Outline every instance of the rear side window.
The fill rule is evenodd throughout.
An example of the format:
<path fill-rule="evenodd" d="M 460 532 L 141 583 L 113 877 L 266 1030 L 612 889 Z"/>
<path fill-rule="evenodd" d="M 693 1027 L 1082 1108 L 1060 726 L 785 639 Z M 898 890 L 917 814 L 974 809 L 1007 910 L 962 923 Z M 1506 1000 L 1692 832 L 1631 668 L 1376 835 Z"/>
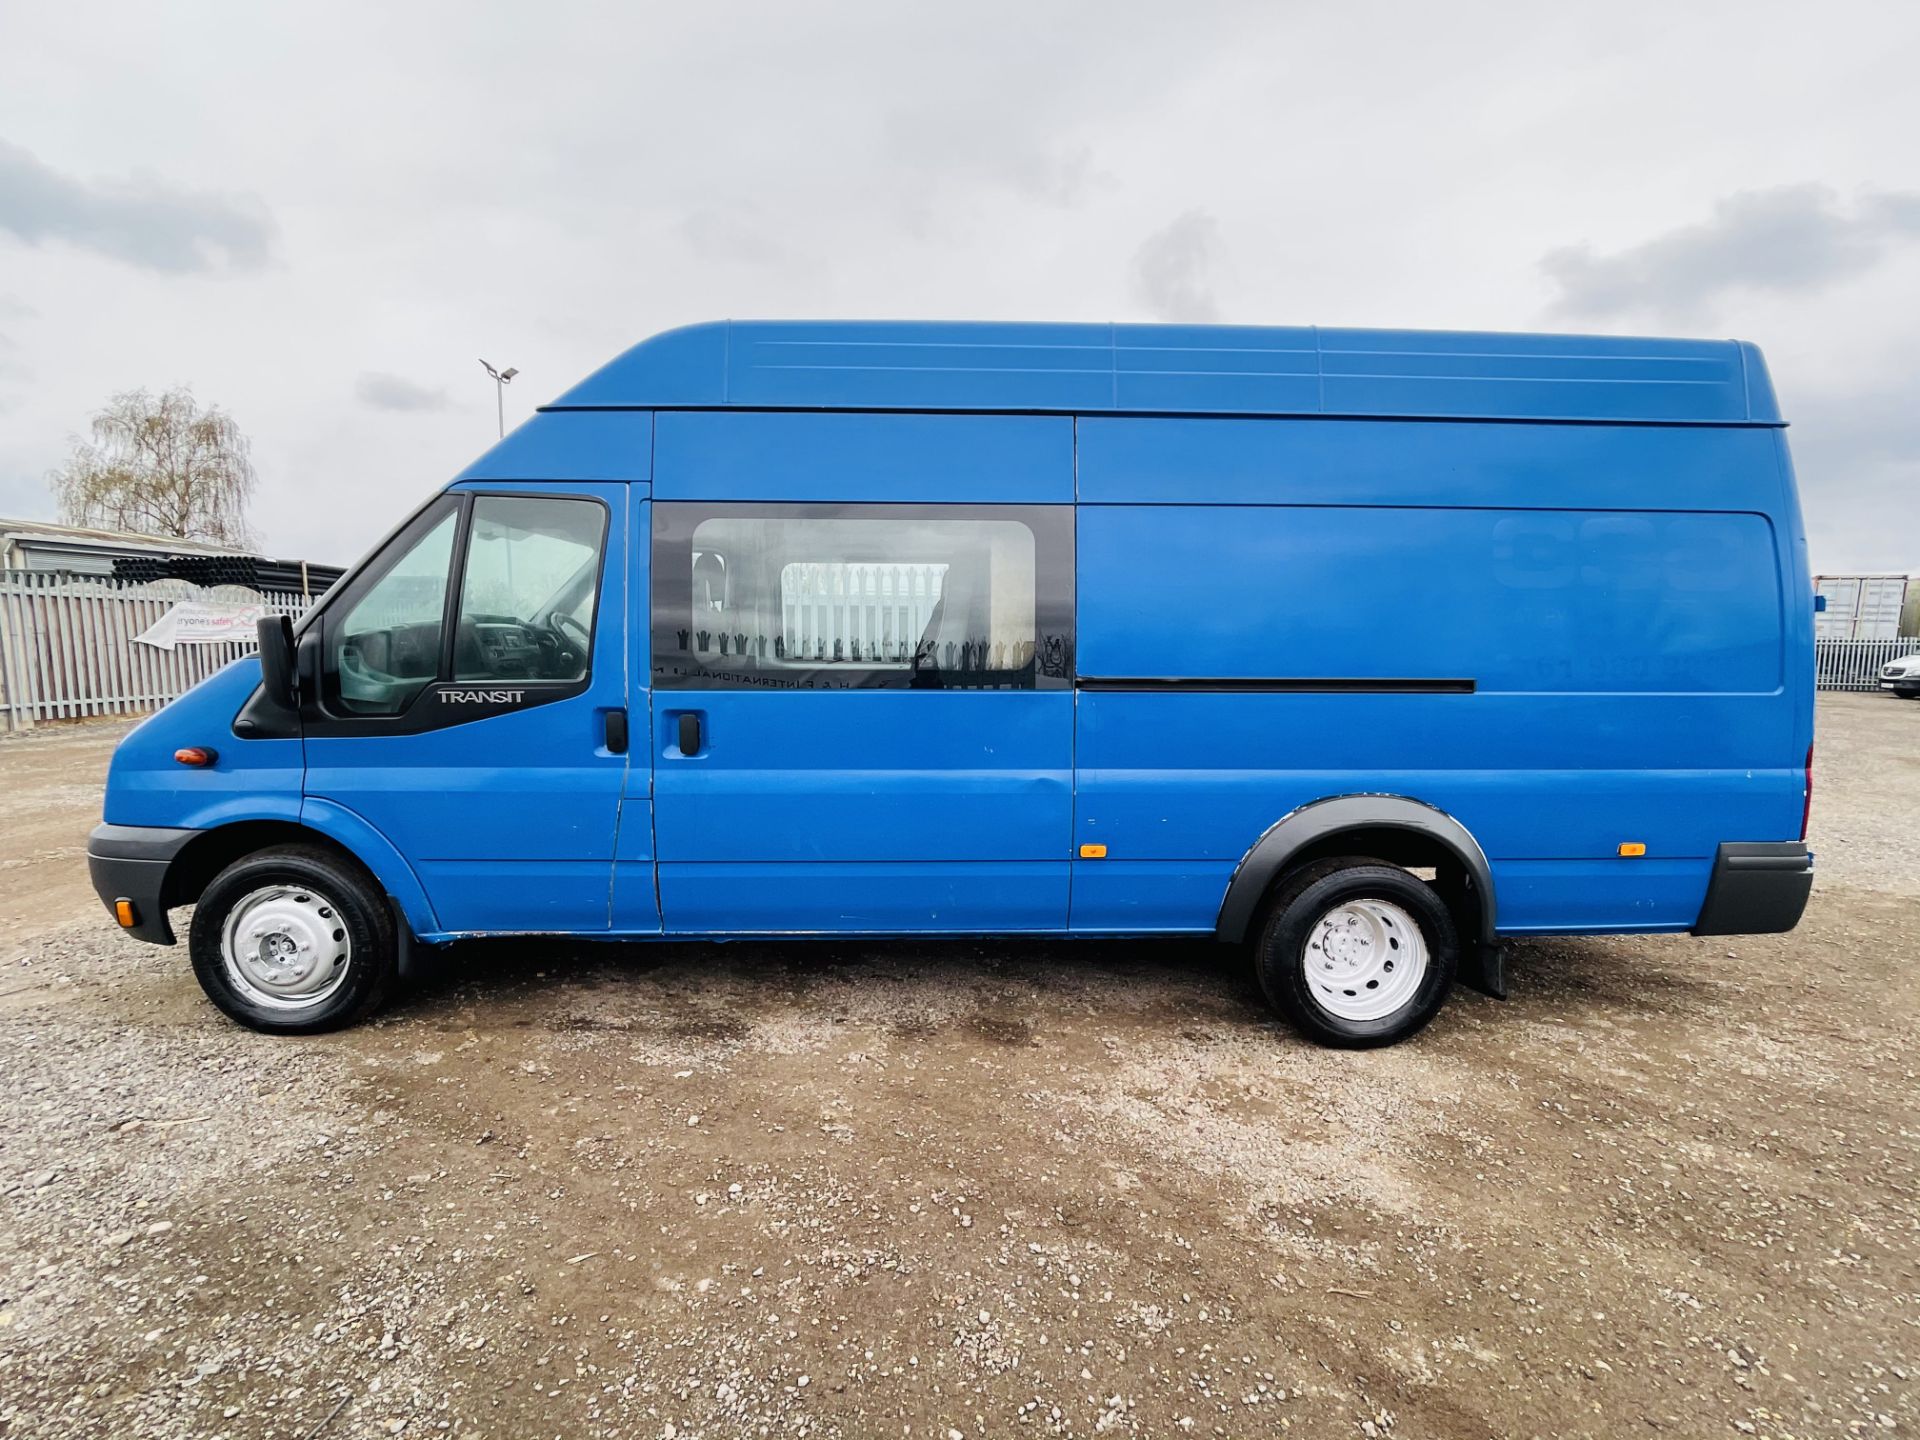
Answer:
<path fill-rule="evenodd" d="M 664 688 L 834 689 L 839 688 L 1012 689 L 1067 688 L 1071 673 L 1072 516 L 1065 506 L 797 505 L 654 503 L 653 655 L 655 684 Z"/>

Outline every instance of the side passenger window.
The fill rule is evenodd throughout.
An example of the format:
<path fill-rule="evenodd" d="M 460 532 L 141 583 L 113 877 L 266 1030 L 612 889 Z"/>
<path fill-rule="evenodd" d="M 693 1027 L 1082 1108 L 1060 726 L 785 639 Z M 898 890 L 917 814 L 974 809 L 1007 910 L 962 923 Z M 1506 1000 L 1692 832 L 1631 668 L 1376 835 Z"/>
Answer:
<path fill-rule="evenodd" d="M 608 511 L 595 500 L 531 495 L 478 495 L 469 500 L 445 496 L 410 526 L 342 595 L 340 607 L 323 615 L 322 691 L 324 708 L 338 717 L 390 718 L 404 715 L 428 685 L 440 680 L 578 683 L 588 675 Z M 450 581 L 459 555 L 457 609 L 451 643 L 445 631 Z M 464 517 L 466 544 L 459 545 Z"/>
<path fill-rule="evenodd" d="M 780 505 L 655 502 L 653 656 L 656 685 L 667 688 L 850 688 L 1011 689 L 1066 688 L 1071 676 L 1072 515 L 1069 506 Z"/>
<path fill-rule="evenodd" d="M 449 503 L 444 514 L 373 583 L 339 618 L 327 616 L 324 668 L 330 704 L 346 715 L 387 717 L 402 714 L 425 686 L 439 676 L 447 583 L 460 513 L 457 504 Z"/>
<path fill-rule="evenodd" d="M 522 679 L 573 681 L 587 676 L 606 513 L 595 501 L 536 497 L 480 496 L 474 500 L 456 636 L 453 678 L 458 681 Z"/>

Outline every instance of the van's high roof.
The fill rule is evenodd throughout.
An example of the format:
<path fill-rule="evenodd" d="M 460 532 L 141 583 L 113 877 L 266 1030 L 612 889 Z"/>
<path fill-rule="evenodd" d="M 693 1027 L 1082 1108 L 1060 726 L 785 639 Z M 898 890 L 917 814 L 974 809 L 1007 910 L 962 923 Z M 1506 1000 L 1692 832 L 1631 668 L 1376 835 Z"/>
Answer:
<path fill-rule="evenodd" d="M 725 408 L 1353 416 L 1742 425 L 1784 424 L 1762 356 L 1749 342 L 1562 335 L 1273 327 L 951 322 L 724 321 L 675 329 L 643 341 L 552 402 L 548 410 Z"/>

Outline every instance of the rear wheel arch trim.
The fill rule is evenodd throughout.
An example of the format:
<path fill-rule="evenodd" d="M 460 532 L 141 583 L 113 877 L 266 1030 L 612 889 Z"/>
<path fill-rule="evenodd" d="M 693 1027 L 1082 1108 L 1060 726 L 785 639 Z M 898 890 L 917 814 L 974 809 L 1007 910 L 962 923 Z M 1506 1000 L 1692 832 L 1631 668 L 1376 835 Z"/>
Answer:
<path fill-rule="evenodd" d="M 1497 907 L 1491 868 L 1479 843 L 1465 826 L 1434 805 L 1408 797 L 1388 794 L 1352 794 L 1321 798 L 1296 808 L 1269 827 L 1240 861 L 1231 878 L 1216 921 L 1216 938 L 1234 944 L 1247 939 L 1262 901 L 1296 855 L 1312 845 L 1346 832 L 1381 828 L 1405 830 L 1431 839 L 1453 854 L 1473 881 L 1480 929 L 1479 941 L 1492 942 L 1496 932 Z"/>

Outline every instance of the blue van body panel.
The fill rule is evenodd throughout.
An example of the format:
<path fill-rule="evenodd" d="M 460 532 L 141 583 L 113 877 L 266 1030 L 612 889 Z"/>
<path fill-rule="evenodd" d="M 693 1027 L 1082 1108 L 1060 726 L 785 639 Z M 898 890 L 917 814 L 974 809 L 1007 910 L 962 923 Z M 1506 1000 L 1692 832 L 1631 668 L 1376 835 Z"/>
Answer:
<path fill-rule="evenodd" d="M 866 935 L 1056 933 L 1065 929 L 1070 866 L 1064 859 L 1045 862 L 876 862 L 703 864 L 675 862 L 660 866 L 661 902 L 669 934 L 726 937 L 772 934 L 862 934 Z"/>
<path fill-rule="evenodd" d="M 597 499 L 611 512 L 598 598 L 589 689 L 571 698 L 413 734 L 308 734 L 306 793 L 358 815 L 412 861 L 443 932 L 540 931 L 591 933 L 609 930 L 614 849 L 629 757 L 606 749 L 605 714 L 627 705 L 628 618 L 633 602 L 627 543 L 629 486 L 574 481 L 562 486 L 507 482 L 461 482 L 492 493 L 566 494 Z"/>
<path fill-rule="evenodd" d="M 552 402 L 549 410 L 703 408 L 1230 414 L 1392 416 L 1684 424 L 1778 424 L 1779 414 L 1765 368 L 1740 342 L 1616 337 L 1276 327 L 1200 327 L 1082 324 L 775 321 L 713 323 L 672 331 L 642 342 Z"/>
<path fill-rule="evenodd" d="M 963 499 L 972 503 L 1072 503 L 1074 496 L 1074 423 L 1070 418 L 1047 416 L 896 415 L 772 412 L 668 412 L 657 419 L 655 499 L 806 502 L 921 502 Z"/>
<path fill-rule="evenodd" d="M 259 660 L 251 656 L 238 658 L 133 728 L 118 744 L 110 764 L 102 819 L 112 825 L 207 829 L 244 820 L 298 821 L 304 760 L 301 739 L 240 740 L 232 731 L 234 716 L 260 683 Z M 193 746 L 212 748 L 217 754 L 213 766 L 189 770 L 173 760 L 175 749 Z"/>
<path fill-rule="evenodd" d="M 618 816 L 610 906 L 610 930 L 616 934 L 638 937 L 658 935 L 662 930 L 655 864 L 654 768 L 647 738 L 652 732 L 651 635 L 648 619 L 651 567 L 651 504 L 637 486 L 629 502 L 626 544 L 628 557 L 628 630 L 626 676 L 629 748 Z"/>
<path fill-rule="evenodd" d="M 1782 840 L 1799 834 L 1807 734 L 1794 691 L 1811 666 L 1811 622 L 1790 621 L 1791 543 L 1769 518 L 1782 512 L 1774 437 L 1764 430 L 1161 420 L 1089 419 L 1080 423 L 1078 673 L 1115 686 L 1082 693 L 1076 743 L 1076 841 L 1167 867 L 1242 856 L 1275 818 L 1319 798 L 1351 792 L 1403 795 L 1443 809 L 1474 834 L 1494 868 L 1502 932 L 1687 928 L 1699 913 L 1718 845 L 1735 834 Z M 1451 682 L 1461 693 L 1352 693 L 1356 682 Z M 1086 905 L 1077 887 L 1074 925 L 1118 923 Z M 1194 905 L 1183 928 L 1210 929 L 1217 909 Z M 1188 751 L 1169 752 L 1173 736 L 1204 737 Z M 1647 845 L 1644 859 L 1618 857 L 1625 842 Z"/>
<path fill-rule="evenodd" d="M 1072 694 L 1068 692 L 939 692 L 880 690 L 818 690 L 795 692 L 681 691 L 656 693 L 655 808 L 661 906 L 667 933 L 700 933 L 730 904 L 746 916 L 786 913 L 795 931 L 1065 930 L 1068 916 L 1068 852 L 1072 826 Z M 678 718 L 689 711 L 700 716 L 704 747 L 689 757 L 677 749 Z M 761 924 L 722 924 L 725 931 L 767 929 Z"/>
<path fill-rule="evenodd" d="M 1212 934 L 1232 877 L 1239 864 L 1238 856 L 1231 860 L 1132 860 L 1111 858 L 1073 861 L 1071 932 L 1077 935 Z"/>
<path fill-rule="evenodd" d="M 415 938 L 432 941 L 446 938 L 419 875 L 386 833 L 346 807 L 325 799 L 307 797 L 299 809 L 299 823 L 341 845 L 363 863 L 384 889 L 399 905 Z"/>
<path fill-rule="evenodd" d="M 1776 694 L 1782 685 L 1782 607 L 1774 530 L 1756 514 L 1377 507 L 1365 512 L 1338 506 L 1082 506 L 1077 520 L 1079 671 L 1082 677 L 1387 677 L 1470 680 L 1485 692 Z"/>
<path fill-rule="evenodd" d="M 457 481 L 589 481 L 628 482 L 643 488 L 651 476 L 654 416 L 648 411 L 617 410 L 570 413 L 538 412 L 467 466 Z"/>
<path fill-rule="evenodd" d="M 1744 509 L 1771 514 L 1779 501 L 1773 456 L 1781 443 L 1779 431 L 1741 427 L 1677 427 L 1350 420 L 1138 418 L 1089 417 L 1078 424 L 1078 499 L 1084 504 L 1390 505 L 1443 508 L 1702 510 Z"/>

